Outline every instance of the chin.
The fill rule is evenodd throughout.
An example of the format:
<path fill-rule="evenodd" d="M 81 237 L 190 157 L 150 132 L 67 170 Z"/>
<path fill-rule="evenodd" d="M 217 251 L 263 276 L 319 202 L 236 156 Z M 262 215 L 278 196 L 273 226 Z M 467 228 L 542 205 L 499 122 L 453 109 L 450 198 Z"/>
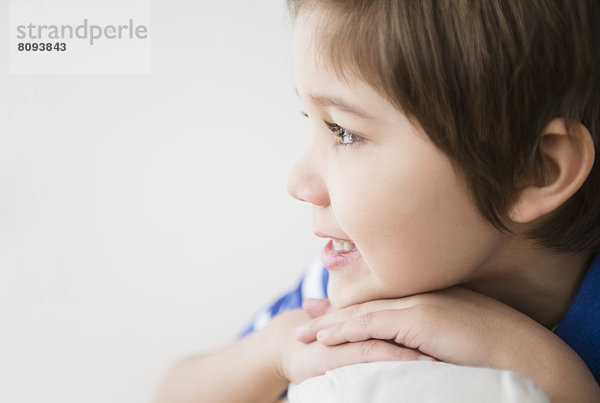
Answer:
<path fill-rule="evenodd" d="M 422 291 L 418 290 L 402 290 L 403 292 L 396 292 L 393 290 L 383 290 L 365 289 L 365 287 L 356 287 L 354 290 L 352 286 L 342 285 L 338 286 L 337 284 L 331 282 L 331 276 L 328 288 L 328 298 L 331 305 L 336 309 L 343 309 L 353 305 L 365 303 L 371 301 L 389 299 L 398 299 L 403 298 L 420 293 L 431 291 L 433 290 Z"/>
<path fill-rule="evenodd" d="M 328 288 L 328 298 L 331 305 L 336 309 L 342 309 L 347 307 L 353 305 L 369 301 L 371 299 L 365 297 L 364 295 L 360 296 L 349 292 L 348 288 L 337 289 L 330 284 Z"/>
<path fill-rule="evenodd" d="M 329 301 L 332 307 L 336 309 L 342 309 L 352 304 L 347 302 L 348 298 L 343 292 L 339 292 L 333 286 L 332 288 L 331 283 L 328 286 L 328 293 L 327 291 Z"/>

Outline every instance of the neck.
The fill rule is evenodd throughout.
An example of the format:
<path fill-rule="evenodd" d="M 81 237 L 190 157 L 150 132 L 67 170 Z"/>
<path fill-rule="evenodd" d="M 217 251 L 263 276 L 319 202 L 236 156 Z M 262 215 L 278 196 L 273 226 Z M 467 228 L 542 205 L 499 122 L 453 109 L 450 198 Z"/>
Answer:
<path fill-rule="evenodd" d="M 550 329 L 556 326 L 566 313 L 582 281 L 591 262 L 592 254 L 588 253 L 572 254 L 554 254 L 535 248 L 531 241 L 520 241 L 509 242 L 494 256 L 490 260 L 480 272 L 479 276 L 464 286 L 496 299 L 520 311 Z"/>

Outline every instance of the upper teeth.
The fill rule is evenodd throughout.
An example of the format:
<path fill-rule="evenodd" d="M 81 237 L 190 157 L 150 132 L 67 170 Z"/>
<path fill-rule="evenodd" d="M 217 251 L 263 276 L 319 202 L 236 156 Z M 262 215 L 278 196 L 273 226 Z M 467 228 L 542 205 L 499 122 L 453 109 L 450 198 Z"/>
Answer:
<path fill-rule="evenodd" d="M 332 241 L 333 249 L 337 251 L 342 251 L 342 250 L 347 252 L 352 250 L 355 246 L 353 242 L 334 239 L 332 239 Z"/>

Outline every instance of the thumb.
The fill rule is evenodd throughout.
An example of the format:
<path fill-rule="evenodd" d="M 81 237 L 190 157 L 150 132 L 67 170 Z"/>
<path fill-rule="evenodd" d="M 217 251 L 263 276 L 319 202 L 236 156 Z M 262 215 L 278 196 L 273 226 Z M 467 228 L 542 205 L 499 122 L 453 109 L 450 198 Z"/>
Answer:
<path fill-rule="evenodd" d="M 302 308 L 308 313 L 311 318 L 315 318 L 326 314 L 332 311 L 333 309 L 328 299 L 306 298 L 302 304 Z"/>

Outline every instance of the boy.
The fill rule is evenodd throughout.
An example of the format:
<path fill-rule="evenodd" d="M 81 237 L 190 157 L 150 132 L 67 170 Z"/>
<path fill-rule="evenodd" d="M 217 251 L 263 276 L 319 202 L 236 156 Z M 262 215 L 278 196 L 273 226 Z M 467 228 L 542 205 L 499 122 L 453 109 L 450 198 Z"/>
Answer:
<path fill-rule="evenodd" d="M 294 19 L 294 66 L 297 89 L 312 127 L 308 147 L 289 175 L 288 190 L 293 197 L 312 204 L 315 235 L 332 239 L 323 250 L 322 263 L 328 269 L 327 300 L 306 300 L 303 308 L 280 313 L 266 325 L 219 352 L 185 359 L 171 370 L 160 393 L 160 401 L 275 401 L 288 385 L 344 365 L 381 360 L 438 360 L 455 364 L 514 370 L 536 381 L 553 401 L 600 401 L 597 366 L 600 337 L 599 321 L 600 239 L 600 167 L 594 160 L 600 137 L 599 8 L 597 1 L 547 0 L 531 1 L 339 0 L 289 0 Z"/>

